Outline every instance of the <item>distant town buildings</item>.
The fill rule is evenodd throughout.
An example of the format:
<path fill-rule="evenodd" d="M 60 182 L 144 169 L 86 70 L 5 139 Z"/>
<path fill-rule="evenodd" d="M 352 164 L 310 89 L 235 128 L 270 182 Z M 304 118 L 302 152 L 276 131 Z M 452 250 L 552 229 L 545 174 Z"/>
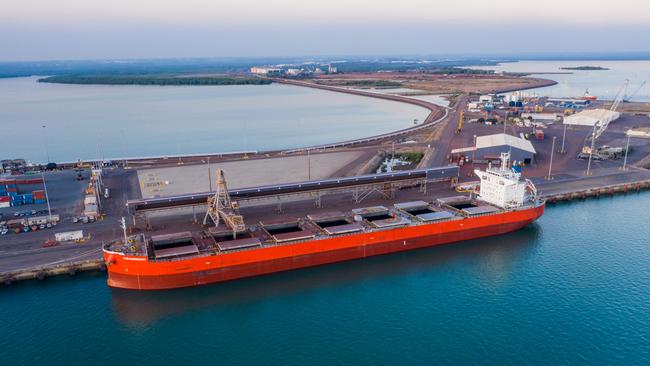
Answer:
<path fill-rule="evenodd" d="M 259 75 L 274 76 L 278 76 L 282 73 L 282 69 L 273 67 L 252 67 L 249 71 L 253 74 Z"/>
<path fill-rule="evenodd" d="M 255 66 L 250 68 L 250 73 L 257 75 L 268 76 L 275 76 L 280 77 L 285 76 L 294 78 L 312 75 L 333 74 L 338 72 L 338 69 L 330 64 L 309 64 L 307 65 L 285 65 L 263 66 Z"/>

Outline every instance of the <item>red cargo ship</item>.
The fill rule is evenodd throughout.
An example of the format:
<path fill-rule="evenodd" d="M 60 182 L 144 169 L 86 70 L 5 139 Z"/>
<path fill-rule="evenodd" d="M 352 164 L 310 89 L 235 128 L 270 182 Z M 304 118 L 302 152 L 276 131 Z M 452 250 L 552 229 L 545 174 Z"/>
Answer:
<path fill-rule="evenodd" d="M 225 188 L 209 201 L 208 217 L 216 223 L 223 222 L 230 230 L 220 230 L 219 226 L 197 233 L 186 232 L 148 237 L 141 235 L 107 244 L 104 248 L 104 258 L 107 265 L 109 287 L 144 290 L 168 289 L 200 285 L 301 268 L 438 245 L 501 234 L 517 230 L 531 223 L 544 213 L 545 203 L 537 198 L 536 189 L 530 181 L 520 179 L 520 172 L 509 169 L 509 154 L 502 154 L 501 167 L 475 171 L 481 180 L 480 192 L 476 198 L 458 196 L 438 199 L 434 202 L 419 201 L 396 203 L 390 208 L 379 206 L 356 209 L 346 212 L 323 212 L 296 219 L 263 221 L 246 228 L 242 217 L 236 213 Z"/>

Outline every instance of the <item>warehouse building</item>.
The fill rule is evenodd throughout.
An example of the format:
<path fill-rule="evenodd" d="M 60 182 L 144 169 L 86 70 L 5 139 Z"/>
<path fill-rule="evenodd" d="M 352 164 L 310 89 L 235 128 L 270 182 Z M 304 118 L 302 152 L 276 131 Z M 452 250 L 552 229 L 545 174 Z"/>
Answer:
<path fill-rule="evenodd" d="M 620 112 L 611 111 L 606 109 L 591 109 L 589 110 L 585 110 L 580 112 L 564 118 L 564 124 L 571 125 L 589 126 L 592 127 L 599 121 L 603 124 L 607 124 L 620 118 Z"/>
<path fill-rule="evenodd" d="M 502 152 L 510 152 L 512 160 L 524 163 L 526 165 L 533 164 L 536 152 L 532 144 L 529 140 L 506 134 L 498 134 L 476 137 L 476 146 L 451 150 L 452 155 L 457 155 L 474 156 L 475 161 L 485 161 L 498 160 Z"/>

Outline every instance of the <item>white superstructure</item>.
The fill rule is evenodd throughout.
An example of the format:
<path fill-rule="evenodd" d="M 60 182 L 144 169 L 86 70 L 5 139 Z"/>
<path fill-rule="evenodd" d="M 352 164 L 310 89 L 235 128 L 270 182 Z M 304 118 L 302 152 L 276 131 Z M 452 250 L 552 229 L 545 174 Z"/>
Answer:
<path fill-rule="evenodd" d="M 475 173 L 480 179 L 480 190 L 478 199 L 499 207 L 506 209 L 520 207 L 525 204 L 527 197 L 526 192 L 528 188 L 534 197 L 536 194 L 536 190 L 533 184 L 528 180 L 521 181 L 521 173 L 514 168 L 510 168 L 510 153 L 501 153 L 501 166 L 497 168 L 492 168 L 491 165 L 484 171 L 476 169 Z"/>

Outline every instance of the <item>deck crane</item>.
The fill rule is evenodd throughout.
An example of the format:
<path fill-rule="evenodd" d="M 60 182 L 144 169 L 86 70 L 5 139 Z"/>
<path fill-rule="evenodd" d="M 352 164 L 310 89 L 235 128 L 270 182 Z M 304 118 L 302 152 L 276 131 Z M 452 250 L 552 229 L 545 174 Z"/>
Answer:
<path fill-rule="evenodd" d="M 604 121 L 598 120 L 594 123 L 593 131 L 586 137 L 584 146 L 582 150 L 582 154 L 589 155 L 591 161 L 591 155 L 597 152 L 593 149 L 595 149 L 595 141 L 604 133 L 608 126 L 610 122 L 610 118 L 606 118 Z M 615 112 L 620 104 L 623 100 L 625 92 L 629 84 L 629 80 L 627 78 L 617 93 L 614 99 L 610 108 L 610 111 Z"/>
<path fill-rule="evenodd" d="M 220 168 L 216 173 L 216 191 L 214 196 L 208 198 L 208 208 L 202 225 L 208 224 L 208 217 L 212 220 L 217 228 L 222 220 L 233 232 L 233 237 L 236 238 L 237 233 L 245 232 L 246 228 L 243 218 L 238 212 L 238 206 L 237 202 L 231 200 L 227 187 L 223 171 Z"/>
<path fill-rule="evenodd" d="M 636 89 L 629 95 L 626 94 L 623 98 L 623 102 L 626 103 L 630 102 L 633 97 L 635 97 L 638 92 L 645 86 L 646 82 L 647 81 L 643 81 L 639 86 L 637 89 Z"/>

